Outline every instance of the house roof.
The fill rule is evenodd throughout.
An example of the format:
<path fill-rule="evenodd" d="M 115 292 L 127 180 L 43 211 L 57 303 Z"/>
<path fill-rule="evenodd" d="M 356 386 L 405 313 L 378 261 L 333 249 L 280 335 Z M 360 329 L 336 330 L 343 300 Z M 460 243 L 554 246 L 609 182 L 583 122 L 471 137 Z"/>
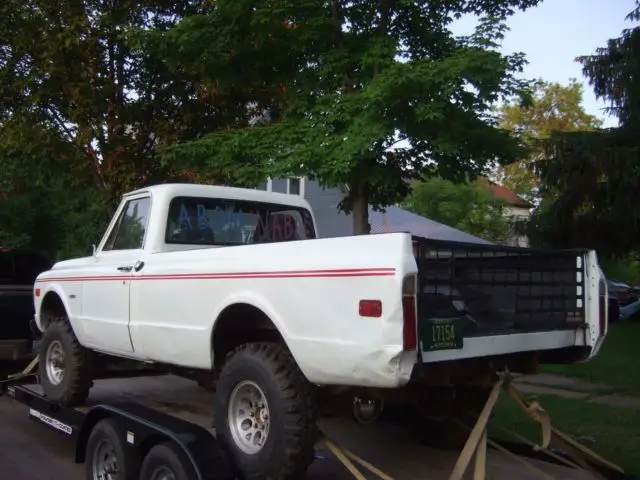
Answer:
<path fill-rule="evenodd" d="M 456 229 L 397 207 L 392 206 L 387 208 L 385 212 L 374 211 L 370 206 L 369 211 L 369 222 L 371 226 L 371 233 L 385 233 L 408 232 L 414 235 L 431 239 L 471 243 L 492 244 L 491 242 Z"/>
<path fill-rule="evenodd" d="M 480 177 L 478 180 L 480 184 L 484 185 L 494 197 L 504 199 L 508 206 L 523 208 L 533 208 L 533 205 L 528 202 L 509 189 L 494 182 L 484 177 Z"/>

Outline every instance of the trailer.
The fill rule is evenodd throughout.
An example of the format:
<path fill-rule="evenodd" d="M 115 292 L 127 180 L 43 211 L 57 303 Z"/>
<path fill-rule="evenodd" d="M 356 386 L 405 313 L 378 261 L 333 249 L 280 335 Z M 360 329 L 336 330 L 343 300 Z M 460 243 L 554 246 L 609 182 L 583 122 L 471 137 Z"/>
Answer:
<path fill-rule="evenodd" d="M 132 374 L 128 377 L 96 379 L 92 395 L 86 406 L 73 408 L 62 406 L 44 397 L 36 375 L 26 372 L 1 382 L 3 394 L 26 406 L 30 418 L 74 442 L 75 462 L 85 464 L 85 479 L 152 480 L 170 479 L 183 480 L 230 480 L 236 478 L 234 466 L 217 443 L 213 429 L 211 409 L 212 393 L 198 386 L 192 380 L 170 375 Z M 316 449 L 316 459 L 305 478 L 315 480 L 355 478 L 361 480 L 376 478 L 387 480 L 488 478 L 529 480 L 558 478 L 576 480 L 599 478 L 622 479 L 637 478 L 622 474 L 620 469 L 603 459 L 580 462 L 551 452 L 551 462 L 532 456 L 516 455 L 500 444 L 486 439 L 486 424 L 492 407 L 505 384 L 497 384 L 477 425 L 471 427 L 469 440 L 461 452 L 451 452 L 414 445 L 398 427 L 386 424 L 359 425 L 352 421 L 332 418 L 321 420 L 320 427 L 324 434 Z M 374 466 L 368 459 L 377 459 Z M 468 468 L 475 459 L 474 468 Z"/>

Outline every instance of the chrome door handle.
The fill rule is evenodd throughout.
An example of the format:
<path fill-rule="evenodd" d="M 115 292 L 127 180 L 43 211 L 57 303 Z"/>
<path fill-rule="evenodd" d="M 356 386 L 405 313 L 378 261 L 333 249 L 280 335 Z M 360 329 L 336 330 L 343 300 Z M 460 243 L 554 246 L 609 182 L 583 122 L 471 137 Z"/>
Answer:
<path fill-rule="evenodd" d="M 120 271 L 127 272 L 131 272 L 133 268 L 133 266 L 129 265 L 125 266 L 120 266 L 116 268 Z"/>

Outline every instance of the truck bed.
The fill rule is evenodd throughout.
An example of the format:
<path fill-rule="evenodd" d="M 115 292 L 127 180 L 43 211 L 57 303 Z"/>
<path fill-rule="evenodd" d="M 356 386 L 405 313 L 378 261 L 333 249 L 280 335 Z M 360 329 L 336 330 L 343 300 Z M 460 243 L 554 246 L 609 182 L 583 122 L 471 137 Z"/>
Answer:
<path fill-rule="evenodd" d="M 327 436 L 357 454 L 397 480 L 447 479 L 457 459 L 457 452 L 443 451 L 416 445 L 402 429 L 387 424 L 359 425 L 347 419 L 325 419 L 320 422 L 320 426 Z M 172 376 L 147 377 L 101 380 L 96 381 L 87 405 L 80 410 L 88 410 L 92 405 L 128 401 L 136 402 L 200 425 L 212 431 L 212 394 L 197 386 L 195 382 Z M 487 477 L 496 480 L 537 480 L 539 475 L 524 468 L 521 463 L 500 452 L 489 449 L 487 459 Z M 327 449 L 321 441 L 316 449 L 316 461 L 311 467 L 306 477 L 310 480 L 347 480 L 353 478 Z M 579 480 L 594 478 L 587 473 L 536 460 L 526 459 L 558 480 Z M 41 387 L 35 385 L 27 387 L 42 395 Z M 473 466 L 471 465 L 466 478 L 472 478 Z"/>

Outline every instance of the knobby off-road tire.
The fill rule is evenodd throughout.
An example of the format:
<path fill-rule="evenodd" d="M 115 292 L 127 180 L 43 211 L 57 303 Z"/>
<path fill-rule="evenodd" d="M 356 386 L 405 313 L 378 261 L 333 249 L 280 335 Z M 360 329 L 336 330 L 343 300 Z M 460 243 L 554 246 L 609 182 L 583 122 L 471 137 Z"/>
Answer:
<path fill-rule="evenodd" d="M 46 396 L 52 400 L 67 406 L 77 406 L 83 404 L 88 396 L 92 383 L 92 369 L 91 352 L 80 345 L 68 321 L 61 320 L 52 322 L 45 331 L 40 348 L 39 369 L 39 375 L 40 383 Z"/>
<path fill-rule="evenodd" d="M 267 479 L 274 480 L 290 480 L 303 478 L 315 455 L 314 445 L 318 439 L 317 421 L 317 405 L 313 386 L 306 380 L 286 347 L 276 343 L 249 343 L 238 348 L 228 356 L 218 379 L 214 401 L 215 423 L 217 438 L 224 450 L 228 452 L 236 468 L 238 477 L 247 480 Z M 252 435 L 238 435 L 251 427 L 255 428 Z M 260 447 L 256 439 L 265 441 Z M 241 400 L 256 400 L 250 404 Z M 242 423 L 237 419 L 248 416 Z M 268 411 L 261 407 L 266 403 Z"/>

